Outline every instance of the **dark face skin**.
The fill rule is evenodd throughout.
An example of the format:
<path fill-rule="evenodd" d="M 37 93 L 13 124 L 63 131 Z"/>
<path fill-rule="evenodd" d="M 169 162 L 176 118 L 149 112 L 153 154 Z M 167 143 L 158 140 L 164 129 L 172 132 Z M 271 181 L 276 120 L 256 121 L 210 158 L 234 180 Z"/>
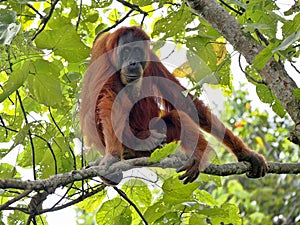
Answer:
<path fill-rule="evenodd" d="M 145 42 L 139 37 L 135 37 L 132 32 L 128 32 L 128 33 L 120 37 L 118 41 L 117 56 L 117 66 L 120 70 L 121 78 L 122 83 L 125 85 L 142 77 L 146 63 Z"/>

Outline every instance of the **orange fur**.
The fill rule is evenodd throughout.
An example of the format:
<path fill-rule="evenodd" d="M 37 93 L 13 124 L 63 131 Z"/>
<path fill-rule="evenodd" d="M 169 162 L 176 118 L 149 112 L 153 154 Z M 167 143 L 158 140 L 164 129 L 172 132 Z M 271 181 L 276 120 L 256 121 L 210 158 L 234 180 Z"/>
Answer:
<path fill-rule="evenodd" d="M 267 170 L 267 166 L 264 157 L 253 151 L 238 137 L 233 134 L 216 116 L 212 114 L 208 107 L 199 99 L 193 100 L 193 95 L 188 95 L 191 103 L 187 103 L 178 97 L 185 88 L 181 86 L 177 79 L 171 74 L 150 49 L 146 42 L 145 49 L 148 59 L 143 75 L 143 79 L 152 78 L 142 83 L 140 90 L 146 92 L 149 88 L 156 93 L 157 97 L 150 95 L 138 101 L 133 105 L 129 96 L 124 95 L 121 102 L 116 101 L 117 97 L 125 87 L 120 78 L 120 74 L 116 68 L 116 50 L 119 38 L 129 31 L 148 43 L 149 38 L 139 27 L 123 27 L 110 34 L 105 34 L 96 41 L 92 49 L 91 62 L 84 79 L 81 96 L 80 117 L 80 125 L 88 146 L 94 145 L 106 158 L 112 157 L 118 159 L 147 156 L 151 154 L 151 149 L 144 151 L 128 147 L 124 140 L 134 143 L 128 136 L 129 131 L 140 140 L 147 140 L 153 131 L 163 134 L 165 127 L 159 127 L 158 121 L 163 121 L 166 125 L 166 142 L 181 140 L 181 146 L 183 151 L 190 156 L 190 162 L 178 171 L 186 171 L 180 179 L 185 179 L 185 183 L 191 182 L 197 178 L 200 169 L 204 169 L 207 159 L 208 152 L 212 149 L 202 135 L 199 128 L 214 135 L 218 140 L 227 146 L 239 161 L 249 161 L 252 165 L 252 171 L 248 176 L 253 177 L 264 176 Z M 123 113 L 125 108 L 130 113 L 127 119 Z M 171 82 L 179 88 L 171 88 L 167 81 Z M 148 127 L 155 118 L 153 130 Z M 126 123 L 129 119 L 130 129 L 126 131 Z M 197 117 L 192 117 L 194 107 Z M 154 79 L 165 79 L 165 83 Z M 148 143 L 157 141 L 153 139 L 149 139 Z M 114 106 L 118 110 L 111 110 Z M 117 124 L 114 129 L 112 123 Z"/>

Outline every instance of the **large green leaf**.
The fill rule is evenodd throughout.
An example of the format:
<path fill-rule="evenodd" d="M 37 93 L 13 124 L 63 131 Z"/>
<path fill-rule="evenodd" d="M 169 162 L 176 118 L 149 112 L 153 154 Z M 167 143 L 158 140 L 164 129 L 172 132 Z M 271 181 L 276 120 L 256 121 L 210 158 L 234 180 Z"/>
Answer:
<path fill-rule="evenodd" d="M 156 149 L 151 155 L 148 161 L 151 162 L 158 162 L 163 159 L 174 153 L 179 146 L 180 146 L 180 142 L 172 142 L 170 143 L 169 143 L 162 148 Z"/>
<path fill-rule="evenodd" d="M 137 204 L 141 207 L 146 207 L 150 205 L 152 201 L 152 195 L 147 185 L 142 181 L 138 179 L 132 179 L 123 184 L 122 189 L 130 199 L 134 199 L 136 204 Z"/>
<path fill-rule="evenodd" d="M 272 44 L 270 44 L 256 55 L 253 61 L 253 67 L 259 70 L 263 69 L 264 67 L 272 56 L 273 54 L 272 52 L 274 48 L 274 45 Z"/>
<path fill-rule="evenodd" d="M 200 183 L 195 182 L 187 184 L 183 184 L 182 181 L 179 180 L 177 176 L 176 177 L 172 177 L 166 180 L 163 185 L 162 188 L 164 192 L 163 200 L 165 203 L 172 204 L 176 204 L 182 202 L 186 202 L 191 201 L 192 194 L 194 190 L 198 188 L 199 184 Z"/>
<path fill-rule="evenodd" d="M 132 220 L 131 213 L 132 215 L 132 213 L 126 202 L 119 198 L 114 198 L 114 199 L 104 202 L 98 211 L 96 215 L 96 220 L 98 224 L 113 225 L 120 225 L 118 224 L 126 225 L 130 225 Z"/>
<path fill-rule="evenodd" d="M 1 163 L 0 166 L 0 179 L 6 179 L 15 177 L 15 176 L 17 173 L 16 168 L 13 166 L 9 164 L 5 163 Z"/>
<path fill-rule="evenodd" d="M 23 144 L 26 136 L 28 133 L 30 127 L 30 123 L 29 123 L 25 125 L 24 125 L 17 134 L 14 138 L 14 140 L 13 144 L 10 148 L 11 150 L 17 146 Z"/>
<path fill-rule="evenodd" d="M 53 50 L 55 54 L 61 56 L 70 62 L 79 62 L 86 59 L 89 55 L 90 50 L 81 40 L 80 36 L 77 33 L 74 28 L 75 27 L 70 24 L 58 27 L 54 30 L 47 30 L 38 35 L 35 41 L 38 48 L 45 49 L 49 49 Z"/>
<path fill-rule="evenodd" d="M 202 58 L 199 57 L 199 55 L 197 55 L 191 52 L 188 52 L 187 57 L 190 64 L 193 72 L 194 72 L 194 77 L 193 77 L 196 81 L 200 81 L 201 80 L 207 76 L 211 75 L 212 74 L 212 70 L 211 69 Z"/>
<path fill-rule="evenodd" d="M 160 218 L 166 213 L 170 210 L 169 209 L 167 205 L 162 202 L 157 202 L 149 207 L 144 214 L 144 215 L 146 219 L 149 223 L 150 224 L 154 224 L 154 222 L 158 220 Z"/>
<path fill-rule="evenodd" d="M 35 77 L 33 84 L 34 94 L 38 101 L 48 106 L 55 106 L 61 103 L 62 98 L 62 94 L 60 85 L 60 81 L 51 74 L 37 74 Z"/>
<path fill-rule="evenodd" d="M 256 90 L 257 94 L 261 101 L 265 103 L 269 103 L 275 113 L 281 117 L 283 117 L 286 113 L 285 109 L 277 98 L 266 85 L 262 84 L 257 84 L 256 86 Z"/>
<path fill-rule="evenodd" d="M 192 22 L 194 18 L 188 8 L 187 8 L 184 3 L 181 8 L 177 11 L 173 11 L 171 12 L 165 17 L 155 22 L 152 34 L 152 36 L 157 36 L 161 34 L 164 34 L 163 39 L 181 34 L 185 32 L 185 27 L 188 23 Z"/>
<path fill-rule="evenodd" d="M 286 113 L 285 109 L 278 99 L 276 97 L 275 100 L 273 104 L 272 103 L 272 108 L 275 113 L 282 118 L 284 117 Z"/>
<path fill-rule="evenodd" d="M 262 102 L 267 103 L 272 103 L 274 100 L 274 96 L 270 89 L 265 85 L 263 84 L 257 84 L 256 87 L 256 91 L 258 96 Z"/>
<path fill-rule="evenodd" d="M 60 70 L 63 68 L 61 63 L 57 63 L 57 61 L 51 62 L 45 61 L 40 59 L 33 62 L 32 67 L 32 72 L 34 75 L 29 77 L 27 84 L 28 87 L 37 101 L 47 106 L 51 106 L 56 107 L 61 104 L 62 98 L 62 92 L 60 84 L 60 78 L 59 80 Z"/>
<path fill-rule="evenodd" d="M 78 207 L 88 213 L 95 212 L 95 210 L 97 210 L 105 197 L 106 197 L 107 193 L 105 190 L 103 190 L 95 195 L 91 196 L 83 201 L 75 205 Z"/>
<path fill-rule="evenodd" d="M 8 80 L 3 87 L 3 91 L 0 95 L 0 103 L 2 102 L 20 87 L 21 87 L 27 78 L 30 68 L 30 61 L 22 61 L 21 64 L 13 68 L 14 70 L 11 75 L 10 75 Z"/>
<path fill-rule="evenodd" d="M 187 46 L 191 52 L 192 51 L 195 55 L 196 54 L 199 59 L 201 59 L 206 66 L 212 70 L 215 71 L 217 67 L 217 57 L 216 52 L 213 45 L 210 42 L 214 40 L 214 38 L 203 37 L 199 36 L 195 36 L 193 37 L 187 38 Z M 195 70 L 195 72 L 205 73 L 206 75 L 206 70 L 203 71 L 205 68 L 201 68 L 201 70 Z M 203 63 L 201 62 L 197 62 L 201 64 Z M 204 67 L 204 65 L 201 65 L 201 67 Z"/>
<path fill-rule="evenodd" d="M 214 214 L 210 216 L 212 224 L 221 224 L 222 222 L 225 224 L 231 223 L 232 224 L 236 225 L 240 225 L 242 224 L 242 220 L 240 215 L 239 213 L 239 209 L 237 205 L 230 203 L 224 203 L 226 204 L 222 205 L 221 209 L 218 209 L 223 211 L 219 212 L 221 213 L 216 213 L 212 212 Z M 216 208 L 216 212 L 219 211 Z"/>

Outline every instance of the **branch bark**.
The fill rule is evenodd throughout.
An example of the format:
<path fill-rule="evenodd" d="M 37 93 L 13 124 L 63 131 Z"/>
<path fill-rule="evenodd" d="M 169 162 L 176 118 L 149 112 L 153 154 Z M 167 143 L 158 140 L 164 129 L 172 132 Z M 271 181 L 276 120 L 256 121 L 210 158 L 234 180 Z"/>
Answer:
<path fill-rule="evenodd" d="M 201 16 L 219 32 L 232 44 L 234 48 L 244 56 L 247 62 L 251 65 L 255 57 L 264 47 L 260 44 L 249 34 L 242 31 L 241 26 L 233 16 L 232 16 L 214 0 L 186 0 L 186 3 L 194 10 L 197 15 Z M 282 63 L 278 62 L 273 58 L 271 58 L 262 70 L 257 71 L 261 74 L 264 81 L 279 100 L 295 123 L 295 130 L 291 135 L 291 141 L 297 144 L 300 144 L 300 102 L 293 94 L 294 89 L 298 87 L 296 84 L 286 71 Z"/>
<path fill-rule="evenodd" d="M 187 161 L 181 161 L 182 157 L 174 156 L 175 157 L 166 158 L 158 163 L 150 163 L 146 157 L 122 161 L 117 162 L 107 169 L 105 166 L 93 166 L 61 174 L 54 175 L 47 179 L 31 181 L 29 180 L 25 181 L 14 179 L 0 179 L 0 188 L 3 189 L 13 188 L 23 190 L 39 191 L 43 190 L 50 194 L 60 187 L 64 187 L 74 182 L 106 175 L 114 172 L 118 170 L 125 171 L 136 168 L 147 167 L 174 168 L 178 168 L 184 165 Z M 251 164 L 246 162 L 238 162 L 236 163 L 225 164 L 219 165 L 211 164 L 201 173 L 221 176 L 226 176 L 246 173 L 251 170 Z M 268 162 L 269 168 L 268 173 L 285 174 L 300 174 L 300 163 L 278 163 Z"/>

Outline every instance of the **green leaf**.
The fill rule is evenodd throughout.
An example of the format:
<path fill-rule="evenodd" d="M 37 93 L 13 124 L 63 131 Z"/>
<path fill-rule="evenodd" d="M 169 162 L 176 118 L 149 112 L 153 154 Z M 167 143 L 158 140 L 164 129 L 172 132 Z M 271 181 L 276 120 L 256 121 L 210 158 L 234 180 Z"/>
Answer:
<path fill-rule="evenodd" d="M 284 117 L 286 113 L 285 109 L 277 98 L 275 98 L 275 102 L 272 104 L 272 108 L 275 113 L 282 118 Z"/>
<path fill-rule="evenodd" d="M 27 78 L 30 68 L 30 61 L 22 61 L 21 64 L 16 67 L 13 68 L 13 73 L 10 75 L 8 80 L 3 87 L 3 91 L 0 95 L 0 103 L 2 102 L 20 87 L 21 87 Z"/>
<path fill-rule="evenodd" d="M 269 36 L 267 37 L 271 40 L 274 38 L 276 38 L 277 26 L 277 22 L 273 22 L 280 20 L 281 17 L 271 10 L 268 10 L 263 6 L 260 6 L 265 8 L 263 9 L 256 9 L 252 11 L 248 18 L 250 18 L 252 19 L 247 21 L 247 22 L 251 21 L 256 24 L 257 24 L 257 28 L 261 31 L 263 31 L 264 35 Z"/>
<path fill-rule="evenodd" d="M 264 67 L 272 56 L 273 54 L 272 52 L 274 45 L 271 44 L 265 48 L 260 52 L 256 55 L 253 61 L 253 67 L 259 70 L 263 69 Z"/>
<path fill-rule="evenodd" d="M 216 201 L 209 192 L 208 192 L 204 190 L 196 190 L 196 196 L 198 201 L 200 201 L 200 203 L 210 206 L 212 206 L 216 205 Z"/>
<path fill-rule="evenodd" d="M 296 98 L 300 100 L 300 88 L 296 88 L 293 93 Z"/>
<path fill-rule="evenodd" d="M 162 202 L 157 202 L 151 206 L 145 211 L 144 215 L 149 224 L 152 224 L 160 218 L 166 213 L 168 212 L 168 206 Z"/>
<path fill-rule="evenodd" d="M 205 61 L 197 55 L 189 51 L 187 54 L 187 58 L 189 62 L 192 69 L 192 70 L 195 74 L 193 78 L 197 81 L 199 81 L 208 76 L 212 74 L 212 71 L 210 67 L 208 66 L 207 65 Z"/>
<path fill-rule="evenodd" d="M 135 203 L 140 205 L 140 207 L 146 207 L 150 205 L 152 201 L 152 195 L 147 185 L 142 181 L 138 179 L 131 179 L 123 184 L 122 189 L 130 199 L 134 199 Z"/>
<path fill-rule="evenodd" d="M 282 27 L 283 37 L 287 37 L 298 31 L 300 28 L 300 13 L 298 13 L 298 15 L 297 13 L 293 19 L 286 22 L 284 24 Z"/>
<path fill-rule="evenodd" d="M 5 163 L 1 163 L 0 166 L 0 179 L 5 179 L 14 178 L 17 173 L 16 168 L 13 166 L 9 164 Z"/>
<path fill-rule="evenodd" d="M 207 216 L 205 215 L 195 214 L 196 213 L 192 214 L 192 215 L 189 220 L 189 223 L 187 224 L 192 225 L 207 225 L 206 218 L 207 220 Z"/>
<path fill-rule="evenodd" d="M 257 72 L 257 70 L 251 66 L 247 65 L 245 68 L 245 72 L 252 78 L 256 80 L 261 81 L 262 79 L 261 75 Z M 256 85 L 258 83 L 253 81 L 248 77 L 248 76 L 246 77 L 248 81 Z"/>
<path fill-rule="evenodd" d="M 261 101 L 265 103 L 269 103 L 275 113 L 281 117 L 283 117 L 286 113 L 285 109 L 277 98 L 266 85 L 262 84 L 257 84 L 256 86 L 256 90 L 257 94 Z"/>
<path fill-rule="evenodd" d="M 151 0 L 133 0 L 132 2 L 140 7 L 150 5 L 154 2 Z"/>
<path fill-rule="evenodd" d="M 54 107 L 60 104 L 62 100 L 62 93 L 59 79 L 55 77 L 51 74 L 37 74 L 34 78 L 33 84 L 34 94 L 37 99 L 40 103 L 44 104 L 47 106 L 52 106 Z"/>
<path fill-rule="evenodd" d="M 113 225 L 118 225 L 123 224 L 125 225 L 130 224 L 132 219 L 131 216 L 132 213 L 126 202 L 119 198 L 114 198 L 114 199 L 104 202 L 96 214 L 96 220 L 98 224 Z"/>
<path fill-rule="evenodd" d="M 197 189 L 199 187 L 199 183 L 197 182 L 190 183 L 188 184 L 184 184 L 179 180 L 177 176 L 176 177 L 172 177 L 166 180 L 163 185 L 162 188 L 164 192 L 163 199 L 164 202 L 170 204 L 178 204 L 178 203 L 190 201 L 190 199 L 192 196 L 193 191 Z"/>
<path fill-rule="evenodd" d="M 291 46 L 291 45 L 295 44 L 296 41 L 300 39 L 300 30 L 297 31 L 289 36 L 283 40 L 279 46 L 274 49 L 273 49 L 272 53 L 277 52 L 275 51 L 285 50 Z"/>
<path fill-rule="evenodd" d="M 26 214 L 21 211 L 17 210 L 13 210 L 7 217 L 7 223 L 5 224 L 12 225 L 26 225 L 26 220 L 27 222 L 28 216 Z M 26 205 L 27 207 L 29 206 L 27 205 Z M 21 206 L 24 207 L 26 206 Z"/>
<path fill-rule="evenodd" d="M 153 31 L 151 35 L 152 37 L 155 36 L 159 36 L 160 34 L 164 34 L 163 40 L 169 37 L 178 36 L 176 35 L 182 34 L 186 32 L 185 29 L 186 25 L 193 21 L 194 17 L 191 13 L 188 7 L 183 4 L 182 3 L 182 7 L 177 11 L 173 11 L 169 13 L 166 17 L 156 21 L 154 25 Z"/>
<path fill-rule="evenodd" d="M 210 208 L 201 210 L 197 213 L 208 216 L 212 218 L 214 217 L 217 218 L 222 217 L 220 218 L 227 217 L 229 216 L 227 212 L 222 209 L 216 207 L 214 208 Z"/>
<path fill-rule="evenodd" d="M 78 72 L 72 72 L 68 73 L 64 74 L 65 75 L 61 78 L 68 83 L 75 82 L 73 81 L 78 81 L 82 78 L 82 74 Z"/>
<path fill-rule="evenodd" d="M 213 209 L 217 211 L 219 210 L 223 210 L 219 212 L 221 213 L 214 214 L 212 211 L 213 214 L 210 215 L 210 217 L 212 224 L 219 224 L 223 223 L 226 224 L 230 223 L 236 225 L 240 225 L 242 224 L 242 220 L 240 215 L 239 213 L 239 209 L 237 205 L 229 203 L 224 203 L 226 204 L 222 205 L 221 209 Z"/>
<path fill-rule="evenodd" d="M 11 148 L 0 148 L 0 158 L 2 158 L 6 156 L 11 150 Z"/>
<path fill-rule="evenodd" d="M 274 100 L 274 96 L 273 94 L 267 86 L 263 84 L 257 84 L 256 87 L 256 91 L 258 96 L 262 102 L 267 103 L 272 103 Z"/>
<path fill-rule="evenodd" d="M 199 70 L 204 73 L 203 75 L 198 74 L 198 76 L 202 77 L 212 72 L 212 71 L 216 71 L 217 67 L 217 63 L 218 63 L 216 54 L 218 49 L 216 47 L 216 43 L 215 45 L 211 44 L 211 41 L 215 40 L 215 37 L 203 37 L 198 35 L 193 37 L 187 38 L 187 47 L 189 48 L 190 52 L 188 52 L 188 59 L 192 66 L 193 70 L 197 73 Z M 198 60 L 198 64 L 201 64 L 201 68 L 194 69 L 195 67 L 195 62 L 196 64 Z M 197 56 L 195 57 L 190 57 L 192 56 L 191 52 Z M 194 58 L 194 62 L 190 60 Z M 207 67 L 209 68 L 204 68 Z"/>
<path fill-rule="evenodd" d="M 108 193 L 104 190 L 95 195 L 91 196 L 83 201 L 76 204 L 76 206 L 83 210 L 87 213 L 91 213 L 98 209 L 104 198 L 105 198 L 107 194 Z"/>
<path fill-rule="evenodd" d="M 60 71 L 63 67 L 61 62 L 57 61 L 49 62 L 44 60 L 38 59 L 32 63 L 32 73 L 30 73 L 34 75 L 29 76 L 28 81 L 26 84 L 28 88 L 37 101 L 48 106 L 56 107 L 60 105 L 62 101 L 62 97 L 63 97 L 59 79 Z"/>
<path fill-rule="evenodd" d="M 155 221 L 155 224 L 159 225 L 163 225 L 166 224 L 166 220 L 167 222 L 167 224 L 182 224 L 180 223 L 181 221 L 179 217 L 178 218 L 178 213 L 176 212 L 169 212 L 165 213 L 162 217 Z"/>
<path fill-rule="evenodd" d="M 17 146 L 17 145 L 22 144 L 23 144 L 26 136 L 27 136 L 29 128 L 30 128 L 30 124 L 31 123 L 27 124 L 24 126 L 22 128 L 17 134 L 14 138 L 14 142 L 10 149 L 11 150 Z"/>
<path fill-rule="evenodd" d="M 95 10 L 90 10 L 86 16 L 85 22 L 88 22 L 93 23 L 97 22 L 97 21 L 99 17 L 99 12 L 98 12 Z"/>
<path fill-rule="evenodd" d="M 243 27 L 244 28 L 243 31 L 246 32 L 253 32 L 256 30 L 254 29 L 263 30 L 268 30 L 270 27 L 271 26 L 267 24 L 251 23 L 245 23 Z"/>
<path fill-rule="evenodd" d="M 163 147 L 159 149 L 156 149 L 151 155 L 148 161 L 151 162 L 158 162 L 172 154 L 175 153 L 175 152 L 180 145 L 180 142 L 173 142 L 169 143 Z"/>
<path fill-rule="evenodd" d="M 79 62 L 85 60 L 89 55 L 90 50 L 81 40 L 80 36 L 77 33 L 74 28 L 71 24 L 69 24 L 62 26 L 58 27 L 54 30 L 47 30 L 43 31 L 40 35 L 38 35 L 35 41 L 38 48 L 45 49 L 49 49 L 53 50 L 55 54 L 61 56 L 70 62 Z"/>
<path fill-rule="evenodd" d="M 92 7 L 97 8 L 106 8 L 112 4 L 113 0 L 100 0 L 98 1 L 92 1 Z"/>

